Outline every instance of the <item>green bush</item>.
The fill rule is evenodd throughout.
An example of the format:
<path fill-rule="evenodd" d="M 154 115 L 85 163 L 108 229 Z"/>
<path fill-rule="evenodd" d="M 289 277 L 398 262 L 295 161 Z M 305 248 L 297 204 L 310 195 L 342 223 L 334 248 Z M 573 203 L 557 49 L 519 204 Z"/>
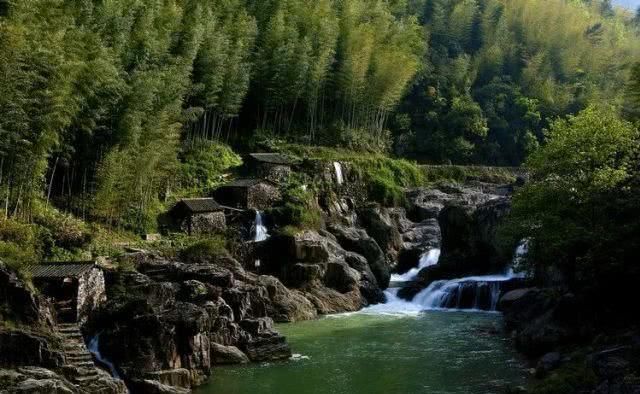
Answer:
<path fill-rule="evenodd" d="M 41 232 L 46 232 L 46 235 L 40 235 L 43 237 L 48 237 L 55 246 L 60 248 L 69 249 L 78 248 L 83 246 L 89 242 L 91 237 L 87 225 L 82 221 L 68 214 L 62 213 L 51 207 L 43 209 L 39 209 L 34 218 L 34 223 L 41 227 Z"/>
<path fill-rule="evenodd" d="M 180 256 L 185 262 L 192 263 L 203 263 L 210 262 L 213 257 L 227 254 L 225 238 L 221 236 L 213 236 L 208 238 L 197 241 L 184 249 L 180 252 Z"/>
<path fill-rule="evenodd" d="M 38 254 L 32 246 L 26 245 L 22 245 L 12 242 L 0 241 L 0 260 L 4 262 L 9 267 L 18 272 L 24 272 L 25 266 L 38 262 Z"/>
<path fill-rule="evenodd" d="M 308 180 L 304 180 L 304 175 L 294 173 L 289 177 L 287 182 L 283 187 L 284 202 L 281 206 L 274 208 L 269 211 L 270 216 L 274 217 L 276 222 L 282 226 L 289 226 L 298 230 L 309 229 L 319 229 L 322 225 L 322 213 L 316 203 L 316 191 L 313 186 L 309 184 Z"/>
<path fill-rule="evenodd" d="M 224 181 L 223 174 L 231 168 L 242 165 L 242 159 L 228 146 L 217 142 L 205 140 L 192 140 L 184 144 L 183 148 L 181 170 L 181 185 L 183 189 L 192 190 L 196 193 L 201 193 L 210 190 Z"/>

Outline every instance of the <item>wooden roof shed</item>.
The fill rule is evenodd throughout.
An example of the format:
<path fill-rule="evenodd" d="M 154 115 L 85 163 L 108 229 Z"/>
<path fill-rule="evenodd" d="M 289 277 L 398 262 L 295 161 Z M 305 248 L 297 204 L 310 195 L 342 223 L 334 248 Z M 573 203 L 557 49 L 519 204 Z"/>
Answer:
<path fill-rule="evenodd" d="M 189 199 L 183 199 L 177 202 L 170 212 L 174 224 L 181 230 L 191 234 L 200 234 L 220 232 L 226 229 L 225 207 L 221 205 L 213 198 L 191 198 Z"/>
<path fill-rule="evenodd" d="M 80 262 L 50 262 L 29 266 L 34 285 L 54 304 L 57 322 L 76 322 L 84 324 L 92 312 L 100 306 L 106 299 L 106 293 L 104 276 L 101 268 L 94 261 L 84 261 Z"/>
<path fill-rule="evenodd" d="M 226 204 L 239 209 L 263 210 L 270 207 L 281 198 L 280 192 L 277 184 L 267 179 L 249 178 L 244 178 L 233 181 L 218 188 L 215 192 L 216 198 Z"/>

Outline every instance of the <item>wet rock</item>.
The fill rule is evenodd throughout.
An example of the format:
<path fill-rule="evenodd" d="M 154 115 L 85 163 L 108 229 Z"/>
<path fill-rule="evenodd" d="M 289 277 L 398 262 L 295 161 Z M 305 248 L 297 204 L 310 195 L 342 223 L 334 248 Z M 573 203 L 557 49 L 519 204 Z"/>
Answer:
<path fill-rule="evenodd" d="M 148 379 L 135 379 L 130 382 L 132 389 L 137 392 L 148 394 L 190 394 L 191 390 L 189 389 L 167 385 L 154 380 Z"/>
<path fill-rule="evenodd" d="M 256 362 L 282 360 L 289 359 L 292 355 L 291 350 L 284 337 L 279 335 L 274 335 L 272 336 L 253 338 L 246 343 L 244 350 L 251 361 Z"/>
<path fill-rule="evenodd" d="M 191 387 L 191 381 L 190 372 L 188 369 L 181 368 L 177 369 L 150 372 L 145 375 L 145 379 L 153 380 L 165 385 L 176 387 L 186 388 L 187 389 Z"/>
<path fill-rule="evenodd" d="M 347 293 L 341 293 L 338 291 L 321 285 L 319 286 L 314 286 L 303 290 L 304 296 L 312 302 L 319 314 L 330 314 L 356 311 L 363 307 L 366 303 L 362 295 L 359 290 L 354 290 Z"/>
<path fill-rule="evenodd" d="M 259 276 L 258 283 L 266 288 L 270 302 L 267 306 L 267 315 L 272 317 L 275 321 L 282 322 L 290 322 L 314 319 L 317 315 L 316 310 L 312 303 L 299 292 L 295 290 L 288 289 L 274 276 Z"/>
<path fill-rule="evenodd" d="M 212 361 L 214 365 L 219 364 L 240 364 L 249 363 L 249 358 L 241 350 L 234 346 L 226 346 L 215 343 L 211 343 L 211 351 Z"/>

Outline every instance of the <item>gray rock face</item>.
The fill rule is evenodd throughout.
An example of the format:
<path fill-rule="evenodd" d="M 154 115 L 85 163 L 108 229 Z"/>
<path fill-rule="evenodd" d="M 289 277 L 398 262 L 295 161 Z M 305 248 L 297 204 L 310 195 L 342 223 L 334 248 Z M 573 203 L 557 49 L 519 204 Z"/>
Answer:
<path fill-rule="evenodd" d="M 19 329 L 0 329 L 0 365 L 16 367 L 19 366 L 41 366 L 47 368 L 60 368 L 64 363 L 64 354 L 59 343 L 53 342 L 52 337 L 29 332 Z"/>
<path fill-rule="evenodd" d="M 388 287 L 390 278 L 390 270 L 384 254 L 382 250 L 375 240 L 368 235 L 365 231 L 360 229 L 334 224 L 329 227 L 329 231 L 336 237 L 338 242 L 345 250 L 357 253 L 365 257 L 368 262 L 369 266 L 377 281 L 378 285 L 382 288 Z"/>
<path fill-rule="evenodd" d="M 222 365 L 227 364 L 241 364 L 248 363 L 249 359 L 241 350 L 234 346 L 226 346 L 215 343 L 211 343 L 211 347 L 212 361 L 216 364 Z"/>
<path fill-rule="evenodd" d="M 77 312 L 78 322 L 82 325 L 86 323 L 90 314 L 94 312 L 106 299 L 106 293 L 104 276 L 102 269 L 95 268 L 88 271 L 79 279 L 79 282 L 77 300 Z"/>
<path fill-rule="evenodd" d="M 268 296 L 271 302 L 268 306 L 267 315 L 272 317 L 275 321 L 282 322 L 290 322 L 313 319 L 317 316 L 317 312 L 313 304 L 298 291 L 287 289 L 277 278 L 270 276 L 263 275 L 258 278 L 258 283 L 267 289 Z"/>
<path fill-rule="evenodd" d="M 387 210 L 378 206 L 371 206 L 359 209 L 357 213 L 360 224 L 366 231 L 377 243 L 385 253 L 389 265 L 393 266 L 397 260 L 397 255 L 402 245 L 402 239 L 397 225 Z"/>
<path fill-rule="evenodd" d="M 28 324 L 46 325 L 48 323 L 43 320 L 40 312 L 41 302 L 29 289 L 23 281 L 19 279 L 15 273 L 11 271 L 0 260 L 0 320 L 8 320 Z"/>

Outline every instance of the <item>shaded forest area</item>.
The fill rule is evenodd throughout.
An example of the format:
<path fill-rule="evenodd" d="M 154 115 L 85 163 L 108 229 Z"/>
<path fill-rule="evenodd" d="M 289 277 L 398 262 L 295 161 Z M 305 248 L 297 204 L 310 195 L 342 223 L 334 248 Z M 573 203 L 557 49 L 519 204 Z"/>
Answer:
<path fill-rule="evenodd" d="M 390 153 L 428 163 L 475 163 L 517 165 L 545 139 L 543 131 L 554 117 L 575 113 L 593 104 L 624 108 L 630 67 L 640 56 L 640 18 L 612 8 L 609 1 L 445 0 L 117 0 L 105 2 L 88 0 L 4 0 L 0 2 L 0 192 L 2 215 L 30 219 L 51 203 L 79 216 L 143 232 L 150 227 L 168 199 L 211 187 L 225 169 L 239 163 L 239 158 L 224 142 L 243 152 L 261 142 L 288 141 L 350 148 L 358 151 Z"/>

